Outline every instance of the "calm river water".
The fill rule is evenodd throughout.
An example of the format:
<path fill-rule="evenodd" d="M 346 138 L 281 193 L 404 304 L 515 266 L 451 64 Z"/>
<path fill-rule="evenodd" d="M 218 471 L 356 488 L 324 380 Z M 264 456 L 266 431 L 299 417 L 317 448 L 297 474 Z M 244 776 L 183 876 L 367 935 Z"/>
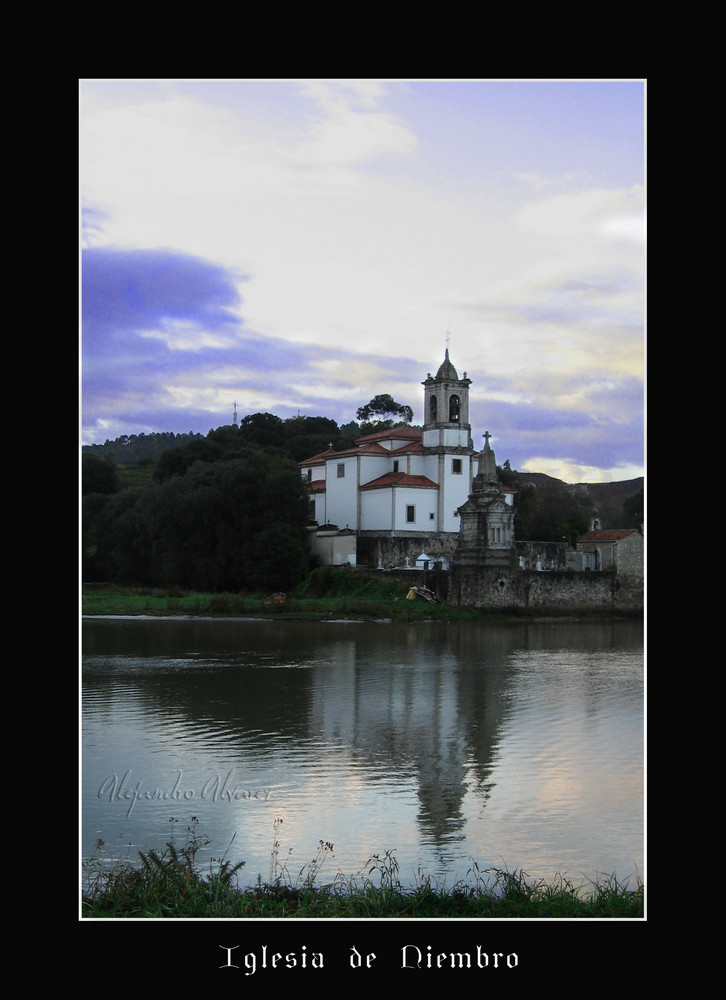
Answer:
<path fill-rule="evenodd" d="M 269 880 L 276 821 L 279 859 L 293 877 L 316 856 L 321 841 L 334 844 L 318 880 L 359 873 L 373 855 L 393 851 L 402 882 L 415 883 L 421 872 L 450 887 L 475 867 L 521 868 L 534 878 L 565 874 L 574 882 L 615 874 L 622 880 L 644 877 L 644 647 L 642 622 L 480 624 L 304 623 L 243 620 L 84 619 L 82 627 L 82 853 L 111 860 L 184 840 L 189 827 L 211 839 L 200 858 L 246 859 L 240 881 Z"/>

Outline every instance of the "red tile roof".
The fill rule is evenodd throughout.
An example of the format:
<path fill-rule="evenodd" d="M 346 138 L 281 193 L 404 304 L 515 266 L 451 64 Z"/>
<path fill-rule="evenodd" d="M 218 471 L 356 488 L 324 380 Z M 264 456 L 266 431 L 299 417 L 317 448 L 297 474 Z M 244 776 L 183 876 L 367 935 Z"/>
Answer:
<path fill-rule="evenodd" d="M 627 536 L 637 532 L 637 529 L 604 529 L 589 532 L 578 539 L 581 541 L 585 540 L 602 541 L 617 541 Z"/>
<path fill-rule="evenodd" d="M 323 465 L 327 459 L 336 453 L 330 449 L 329 449 L 324 452 L 318 454 L 297 463 L 299 467 L 315 465 Z"/>
<path fill-rule="evenodd" d="M 377 478 L 361 486 L 360 490 L 387 488 L 395 486 L 399 486 L 419 488 L 438 489 L 438 485 L 426 476 L 420 475 L 411 475 L 401 472 L 391 472 Z"/>
<path fill-rule="evenodd" d="M 359 442 L 365 442 L 376 441 L 384 439 L 422 439 L 423 433 L 422 429 L 409 426 L 391 428 L 362 437 L 356 440 Z"/>
<path fill-rule="evenodd" d="M 297 463 L 299 467 L 323 464 L 329 460 L 360 454 L 386 456 L 423 453 L 422 438 L 422 432 L 421 428 L 404 427 L 393 428 L 357 439 L 356 446 L 339 451 L 329 449 Z M 399 447 L 387 448 L 380 444 L 381 440 L 404 441 Z"/>
<path fill-rule="evenodd" d="M 422 440 L 414 440 L 398 448 L 394 448 L 389 451 L 386 448 L 386 453 L 393 456 L 404 454 L 424 454 L 424 449 Z"/>

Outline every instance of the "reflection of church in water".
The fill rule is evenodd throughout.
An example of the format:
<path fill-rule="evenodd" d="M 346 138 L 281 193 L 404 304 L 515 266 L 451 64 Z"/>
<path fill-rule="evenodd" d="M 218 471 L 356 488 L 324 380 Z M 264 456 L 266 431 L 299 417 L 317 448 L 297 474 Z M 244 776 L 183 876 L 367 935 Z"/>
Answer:
<path fill-rule="evenodd" d="M 444 863 L 447 859 L 447 846 L 464 839 L 465 797 L 474 795 L 482 807 L 489 795 L 494 751 L 507 718 L 505 676 L 501 669 L 513 642 L 512 632 L 493 629 L 485 650 L 481 648 L 479 630 L 435 631 L 426 646 L 421 643 L 420 626 L 411 626 L 409 662 L 392 662 L 384 627 L 370 645 L 370 634 L 359 648 L 354 638 L 340 646 L 334 664 L 316 669 L 315 683 L 320 684 L 319 697 L 311 691 L 309 723 L 314 732 L 329 741 L 344 743 L 361 763 L 361 773 L 385 774 L 388 781 L 411 781 L 414 775 L 419 802 L 418 823 L 422 842 L 433 846 Z M 329 683 L 334 674 L 337 684 Z M 331 696 L 334 687 L 340 694 Z"/>

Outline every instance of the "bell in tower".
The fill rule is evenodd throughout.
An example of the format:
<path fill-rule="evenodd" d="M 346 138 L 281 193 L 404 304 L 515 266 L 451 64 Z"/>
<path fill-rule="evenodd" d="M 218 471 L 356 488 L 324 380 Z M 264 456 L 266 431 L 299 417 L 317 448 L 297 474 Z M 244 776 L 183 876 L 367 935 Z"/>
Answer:
<path fill-rule="evenodd" d="M 464 372 L 463 378 L 459 378 L 458 374 L 449 357 L 448 346 L 445 352 L 445 357 L 435 376 L 429 374 L 423 383 L 425 392 L 424 411 L 423 446 L 429 448 L 471 448 L 471 426 L 469 420 L 469 388 L 471 381 Z"/>

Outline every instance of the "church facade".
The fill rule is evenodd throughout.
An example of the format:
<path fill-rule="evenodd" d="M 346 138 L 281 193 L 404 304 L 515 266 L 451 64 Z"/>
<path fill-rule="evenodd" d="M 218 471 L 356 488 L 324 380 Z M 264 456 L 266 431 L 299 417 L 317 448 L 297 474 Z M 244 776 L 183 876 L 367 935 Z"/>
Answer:
<path fill-rule="evenodd" d="M 352 449 L 341 451 L 330 449 L 298 464 L 308 484 L 310 502 L 311 546 L 323 563 L 414 567 L 423 560 L 447 568 L 458 542 L 461 524 L 461 509 L 469 499 L 481 456 L 473 448 L 469 408 L 470 381 L 465 371 L 460 378 L 446 350 L 444 360 L 434 376 L 430 372 L 424 382 L 424 427 L 399 426 L 359 438 Z"/>

